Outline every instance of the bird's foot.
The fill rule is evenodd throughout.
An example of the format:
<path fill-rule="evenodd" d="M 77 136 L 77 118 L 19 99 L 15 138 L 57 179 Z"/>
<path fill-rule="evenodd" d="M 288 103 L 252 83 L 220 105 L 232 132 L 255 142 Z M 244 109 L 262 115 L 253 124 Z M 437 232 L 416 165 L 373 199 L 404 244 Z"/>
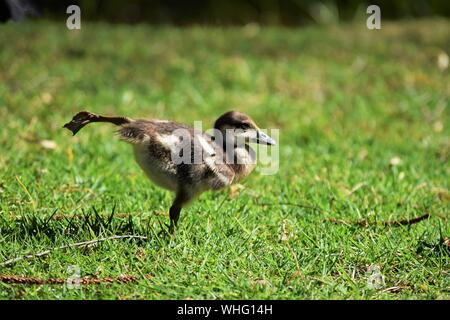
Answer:
<path fill-rule="evenodd" d="M 174 235 L 176 230 L 176 226 L 172 223 L 170 223 L 170 225 L 168 227 L 168 232 L 172 235 Z"/>

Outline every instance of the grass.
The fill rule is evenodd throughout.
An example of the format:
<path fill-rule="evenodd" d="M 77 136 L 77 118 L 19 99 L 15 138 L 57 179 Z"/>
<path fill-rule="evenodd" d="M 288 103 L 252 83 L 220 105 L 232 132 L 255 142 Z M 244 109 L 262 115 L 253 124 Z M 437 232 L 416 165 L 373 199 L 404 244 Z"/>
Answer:
<path fill-rule="evenodd" d="M 450 20 L 426 20 L 410 22 L 384 23 L 381 31 L 368 31 L 363 24 L 295 29 L 246 27 L 225 29 L 192 27 L 183 29 L 84 23 L 80 31 L 68 31 L 63 23 L 45 22 L 0 25 L 0 261 L 72 243 L 109 236 L 132 234 L 147 236 L 148 240 L 108 240 L 96 246 L 53 251 L 50 255 L 0 267 L 0 274 L 68 278 L 74 265 L 79 267 L 82 276 L 115 277 L 124 274 L 138 276 L 137 283 L 86 285 L 73 290 L 64 285 L 24 285 L 0 283 L 0 299 L 184 299 L 188 298 L 267 299 L 450 299 L 449 250 L 442 240 L 450 235 L 449 215 L 450 130 L 449 113 L 449 69 L 438 68 L 437 57 L 450 52 L 448 37 Z M 205 194 L 182 213 L 176 237 L 161 234 L 173 196 L 146 180 L 133 159 L 130 147 L 114 138 L 112 126 L 101 124 L 86 127 L 75 138 L 60 127 L 82 109 L 105 114 L 172 119 L 192 125 L 194 120 L 203 120 L 205 129 L 222 113 L 233 108 L 250 114 L 262 128 L 280 128 L 280 167 L 276 175 L 264 176 L 254 172 L 240 188 Z M 378 222 L 413 218 L 428 212 L 431 218 L 410 226 L 384 226 Z M 368 285 L 375 267 L 385 278 L 377 289 Z M 365 219 L 370 226 L 330 223 L 330 218 L 354 222 Z"/>

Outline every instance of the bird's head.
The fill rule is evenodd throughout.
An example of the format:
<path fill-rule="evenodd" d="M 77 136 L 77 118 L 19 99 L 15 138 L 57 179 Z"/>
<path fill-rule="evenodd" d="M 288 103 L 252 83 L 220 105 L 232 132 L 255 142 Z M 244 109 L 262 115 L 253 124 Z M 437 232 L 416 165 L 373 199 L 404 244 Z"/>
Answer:
<path fill-rule="evenodd" d="M 222 133 L 224 141 L 236 143 L 236 141 L 244 141 L 244 143 L 251 142 L 268 145 L 274 145 L 276 144 L 275 140 L 260 130 L 253 120 L 250 117 L 243 113 L 235 111 L 229 111 L 218 118 L 215 123 L 214 128 Z"/>

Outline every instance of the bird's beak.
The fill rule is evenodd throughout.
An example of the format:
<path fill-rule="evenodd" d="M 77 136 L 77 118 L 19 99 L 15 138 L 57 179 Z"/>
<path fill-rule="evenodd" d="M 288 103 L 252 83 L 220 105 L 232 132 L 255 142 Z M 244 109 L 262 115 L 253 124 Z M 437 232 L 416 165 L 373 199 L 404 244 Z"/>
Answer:
<path fill-rule="evenodd" d="M 256 129 L 250 129 L 243 131 L 241 129 L 237 129 L 233 131 L 233 133 L 237 139 L 243 142 L 243 143 L 250 142 L 266 145 L 276 145 L 276 141 L 269 136 L 258 128 L 254 128 Z"/>
<path fill-rule="evenodd" d="M 259 144 L 270 145 L 276 145 L 276 141 L 269 136 L 263 132 L 257 129 L 255 142 Z"/>

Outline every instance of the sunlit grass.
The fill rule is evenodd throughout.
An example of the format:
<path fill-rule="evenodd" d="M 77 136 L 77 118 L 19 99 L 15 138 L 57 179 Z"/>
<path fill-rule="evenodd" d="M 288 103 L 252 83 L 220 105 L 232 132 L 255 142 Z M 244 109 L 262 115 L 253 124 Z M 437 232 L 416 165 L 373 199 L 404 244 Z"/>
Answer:
<path fill-rule="evenodd" d="M 113 26 L 106 24 L 83 24 L 81 31 L 68 31 L 62 22 L 0 25 L 0 261 L 62 245 L 111 235 L 134 234 L 149 236 L 149 241 L 115 240 L 87 249 L 58 250 L 43 258 L 30 259 L 0 269 L 0 274 L 68 278 L 68 266 L 78 265 L 83 276 L 112 277 L 125 273 L 142 277 L 138 283 L 84 286 L 79 290 L 70 290 L 61 285 L 29 286 L 0 283 L 0 298 L 125 298 L 240 298 L 269 299 L 336 298 L 449 299 L 449 251 L 442 240 L 448 236 L 450 128 L 449 115 L 449 68 L 438 67 L 438 56 L 450 53 L 449 24 L 445 19 L 384 24 L 381 31 L 368 31 L 363 23 L 338 27 L 293 29 L 248 27 L 227 29 L 209 28 L 154 28 L 147 26 Z M 206 130 L 222 112 L 233 109 L 248 113 L 263 128 L 280 128 L 280 168 L 275 176 L 253 174 L 240 189 L 205 194 L 182 213 L 176 237 L 169 237 L 162 232 L 172 195 L 148 182 L 135 163 L 129 146 L 117 140 L 110 125 L 91 125 L 74 137 L 60 127 L 83 108 L 97 113 L 176 120 L 192 125 L 194 120 L 202 120 Z M 379 222 L 413 218 L 429 212 L 432 218 L 410 226 L 382 226 Z M 370 265 L 379 267 L 385 282 L 378 290 L 368 286 Z M 329 219 L 337 219 L 356 224 L 333 224 Z M 367 228 L 356 225 L 363 218 L 370 224 Z"/>

